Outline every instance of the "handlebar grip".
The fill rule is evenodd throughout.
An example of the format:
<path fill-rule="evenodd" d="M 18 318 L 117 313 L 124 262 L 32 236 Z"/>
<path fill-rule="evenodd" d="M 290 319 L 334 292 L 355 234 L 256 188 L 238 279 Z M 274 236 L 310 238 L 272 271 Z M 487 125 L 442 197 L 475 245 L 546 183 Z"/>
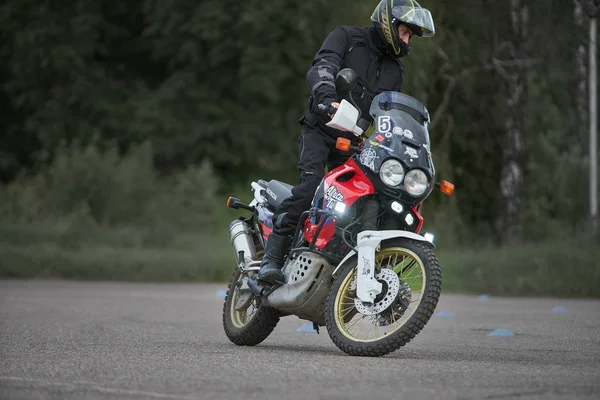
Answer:
<path fill-rule="evenodd" d="M 329 114 L 333 115 L 335 114 L 337 110 L 338 109 L 331 105 L 322 104 L 319 104 L 317 107 L 320 112 L 326 115 Z"/>

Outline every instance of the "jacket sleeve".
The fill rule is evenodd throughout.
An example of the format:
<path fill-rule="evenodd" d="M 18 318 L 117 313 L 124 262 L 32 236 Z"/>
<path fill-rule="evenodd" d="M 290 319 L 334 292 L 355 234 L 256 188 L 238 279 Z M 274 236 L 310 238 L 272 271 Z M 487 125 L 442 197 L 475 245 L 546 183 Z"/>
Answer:
<path fill-rule="evenodd" d="M 341 68 L 344 57 L 348 48 L 348 42 L 347 35 L 342 27 L 338 27 L 328 35 L 315 57 L 312 65 L 308 71 L 306 76 L 313 100 L 312 106 L 314 112 L 318 104 L 329 104 L 338 100 L 335 88 L 335 77 Z"/>

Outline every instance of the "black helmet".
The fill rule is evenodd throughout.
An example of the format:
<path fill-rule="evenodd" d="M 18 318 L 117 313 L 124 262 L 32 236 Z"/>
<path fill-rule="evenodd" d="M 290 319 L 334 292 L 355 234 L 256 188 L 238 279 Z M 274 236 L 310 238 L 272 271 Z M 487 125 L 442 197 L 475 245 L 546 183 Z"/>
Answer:
<path fill-rule="evenodd" d="M 417 35 L 423 37 L 429 37 L 435 35 L 435 30 L 433 20 L 430 12 L 426 9 L 421 7 L 416 0 L 381 0 L 375 9 L 371 17 L 375 27 L 379 31 L 383 38 L 389 45 L 395 55 L 400 57 L 408 54 L 410 48 L 399 38 L 398 31 L 398 27 L 400 23 L 404 23 Z"/>

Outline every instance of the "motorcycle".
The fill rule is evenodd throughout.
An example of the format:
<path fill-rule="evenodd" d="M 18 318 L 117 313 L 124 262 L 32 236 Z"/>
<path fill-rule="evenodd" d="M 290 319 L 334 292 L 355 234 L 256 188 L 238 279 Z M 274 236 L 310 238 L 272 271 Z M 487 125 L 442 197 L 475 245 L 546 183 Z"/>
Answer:
<path fill-rule="evenodd" d="M 374 125 L 373 133 L 367 138 L 364 132 L 371 124 L 362 118 L 350 92 L 357 84 L 356 73 L 345 68 L 336 76 L 336 88 L 343 93 L 348 93 L 350 101 L 342 100 L 337 109 L 319 104 L 320 111 L 331 116 L 328 126 L 352 133 L 360 138 L 358 147 L 345 138 L 337 138 L 336 149 L 353 153 L 343 165 L 327 173 L 316 190 L 310 209 L 302 214 L 282 268 L 285 281 L 271 285 L 258 280 L 257 276 L 266 243 L 273 227 L 272 217 L 277 206 L 291 194 L 292 186 L 276 180 L 251 182 L 253 198 L 249 205 L 234 197 L 227 198 L 227 206 L 234 209 L 246 209 L 251 215 L 235 219 L 230 226 L 230 237 L 238 264 L 230 281 L 223 308 L 223 328 L 229 340 L 237 345 L 254 346 L 268 337 L 282 317 L 293 315 L 311 322 L 316 331 L 325 326 L 332 341 L 341 350 L 349 355 L 378 357 L 394 352 L 412 340 L 425 326 L 434 312 L 440 296 L 442 279 L 440 265 L 434 253 L 433 235 L 420 232 L 423 222 L 419 211 L 423 202 L 435 188 L 448 195 L 452 194 L 455 185 L 447 181 L 436 182 L 427 127 L 430 121 L 428 110 L 417 99 L 398 92 L 382 92 L 373 99 L 370 110 Z"/>

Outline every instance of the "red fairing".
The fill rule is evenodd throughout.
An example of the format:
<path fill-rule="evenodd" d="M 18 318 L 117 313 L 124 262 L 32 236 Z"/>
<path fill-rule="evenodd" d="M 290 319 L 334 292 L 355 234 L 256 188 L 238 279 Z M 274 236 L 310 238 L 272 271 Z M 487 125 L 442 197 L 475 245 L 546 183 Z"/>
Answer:
<path fill-rule="evenodd" d="M 419 204 L 413 207 L 412 210 L 416 216 L 418 220 L 418 223 L 416 228 L 415 233 L 419 233 L 421 228 L 423 224 L 423 218 L 419 213 L 419 212 L 421 204 L 420 202 Z"/>
<path fill-rule="evenodd" d="M 263 234 L 262 236 L 265 241 L 266 241 L 268 237 L 271 233 L 272 231 L 272 229 L 268 227 L 263 223 L 261 221 L 261 226 Z"/>
<path fill-rule="evenodd" d="M 346 163 L 328 173 L 324 179 L 324 184 L 325 202 L 331 199 L 342 200 L 349 209 L 359 198 L 374 193 L 374 188 L 372 184 L 352 158 L 350 158 Z M 336 222 L 329 219 L 324 225 L 320 232 L 317 240 L 315 244 L 316 248 L 322 250 L 325 246 L 334 235 Z M 318 224 L 311 224 L 308 217 L 305 222 L 305 227 L 304 231 L 306 240 L 310 242 L 313 240 Z M 338 177 L 354 172 L 354 176 L 344 182 L 337 181 Z"/>

